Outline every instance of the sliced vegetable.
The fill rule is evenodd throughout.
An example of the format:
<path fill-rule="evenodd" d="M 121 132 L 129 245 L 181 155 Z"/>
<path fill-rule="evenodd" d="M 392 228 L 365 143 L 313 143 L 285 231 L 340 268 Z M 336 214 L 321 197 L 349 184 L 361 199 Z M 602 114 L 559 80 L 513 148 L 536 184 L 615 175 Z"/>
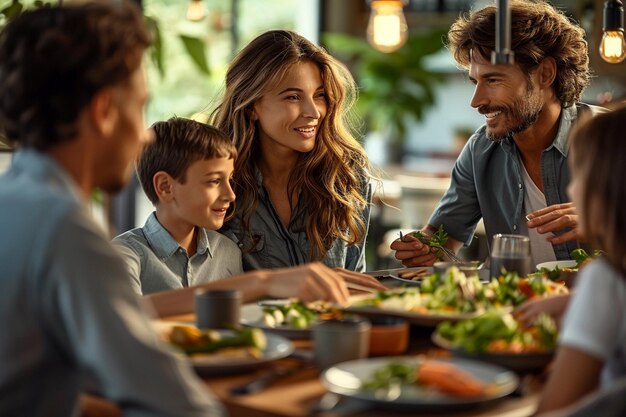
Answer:
<path fill-rule="evenodd" d="M 417 367 L 417 383 L 424 385 L 444 393 L 459 397 L 473 397 L 483 395 L 486 388 L 484 383 L 472 375 L 457 367 L 451 364 L 439 361 L 426 360 Z"/>
<path fill-rule="evenodd" d="M 223 348 L 240 347 L 252 347 L 261 350 L 265 349 L 267 345 L 267 340 L 265 335 L 262 330 L 255 328 L 245 328 L 233 330 L 233 333 L 228 335 L 222 335 L 218 332 L 211 330 L 201 330 L 191 326 L 174 326 L 170 332 L 169 337 L 169 342 L 189 355 L 197 353 L 214 353 Z"/>

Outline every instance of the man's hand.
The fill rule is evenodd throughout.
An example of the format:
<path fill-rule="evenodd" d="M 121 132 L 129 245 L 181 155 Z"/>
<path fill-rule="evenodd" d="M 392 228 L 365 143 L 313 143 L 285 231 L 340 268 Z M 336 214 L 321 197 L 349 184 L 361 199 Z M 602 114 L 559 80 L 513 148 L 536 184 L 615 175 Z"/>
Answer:
<path fill-rule="evenodd" d="M 432 266 L 437 260 L 437 258 L 429 246 L 419 241 L 413 234 L 415 232 L 412 232 L 394 241 L 389 248 L 396 251 L 395 257 L 402 262 L 403 265 L 407 267 L 422 266 Z M 421 232 L 431 234 L 430 230 L 426 229 Z"/>
<path fill-rule="evenodd" d="M 578 215 L 572 202 L 569 203 L 557 204 L 549 206 L 531 213 L 526 216 L 528 228 L 536 228 L 537 232 L 541 234 L 549 233 L 561 230 L 567 228 L 573 229 L 558 236 L 553 234 L 549 235 L 546 239 L 553 244 L 560 244 L 572 240 L 581 240 L 582 236 L 578 228 Z"/>

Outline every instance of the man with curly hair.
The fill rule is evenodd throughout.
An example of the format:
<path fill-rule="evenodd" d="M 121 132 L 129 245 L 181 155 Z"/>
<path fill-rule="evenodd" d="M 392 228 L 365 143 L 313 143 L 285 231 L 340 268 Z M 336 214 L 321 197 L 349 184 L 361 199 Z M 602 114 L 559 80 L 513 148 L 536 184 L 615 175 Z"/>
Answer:
<path fill-rule="evenodd" d="M 470 103 L 485 119 L 485 124 L 474 133 L 458 158 L 451 174 L 451 184 L 423 231 L 431 235 L 441 224 L 449 236 L 447 246 L 457 252 L 463 244 L 471 242 L 476 225 L 482 217 L 488 238 L 498 233 L 530 235 L 534 263 L 558 259 L 569 259 L 569 253 L 578 246 L 577 214 L 565 191 L 570 177 L 567 165 L 568 135 L 573 124 L 583 114 L 594 114 L 604 110 L 578 102 L 590 79 L 585 32 L 561 12 L 545 2 L 513 1 L 511 5 L 511 48 L 514 53 L 515 64 L 492 64 L 490 58 L 495 46 L 496 6 L 489 5 L 462 16 L 452 25 L 448 33 L 448 47 L 458 65 L 468 72 L 470 81 L 476 86 Z M 430 248 L 409 234 L 390 245 L 405 266 L 427 265 L 434 263 L 436 259 Z"/>

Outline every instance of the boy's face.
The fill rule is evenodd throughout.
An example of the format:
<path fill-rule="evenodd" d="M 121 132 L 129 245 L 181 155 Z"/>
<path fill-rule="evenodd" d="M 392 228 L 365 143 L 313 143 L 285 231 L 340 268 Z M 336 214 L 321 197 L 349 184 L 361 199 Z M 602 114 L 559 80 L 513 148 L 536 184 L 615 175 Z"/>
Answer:
<path fill-rule="evenodd" d="M 173 210 L 178 220 L 192 226 L 197 226 L 212 230 L 216 230 L 222 227 L 227 210 L 235 198 L 231 183 L 234 167 L 234 160 L 219 157 L 194 162 L 189 166 L 184 177 L 184 182 L 174 181 L 173 186 Z"/>

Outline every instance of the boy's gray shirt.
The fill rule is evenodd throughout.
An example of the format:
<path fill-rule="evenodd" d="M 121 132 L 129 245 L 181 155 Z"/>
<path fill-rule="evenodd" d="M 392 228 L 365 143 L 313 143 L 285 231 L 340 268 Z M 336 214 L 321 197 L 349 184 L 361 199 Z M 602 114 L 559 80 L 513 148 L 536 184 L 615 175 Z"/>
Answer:
<path fill-rule="evenodd" d="M 139 294 L 148 294 L 202 284 L 243 273 L 241 251 L 234 242 L 217 232 L 200 228 L 198 233 L 196 253 L 190 257 L 187 253 L 160 223 L 154 211 L 148 218 L 143 227 L 130 230 L 114 238 L 113 242 L 126 262 L 130 274 L 132 287 Z"/>

